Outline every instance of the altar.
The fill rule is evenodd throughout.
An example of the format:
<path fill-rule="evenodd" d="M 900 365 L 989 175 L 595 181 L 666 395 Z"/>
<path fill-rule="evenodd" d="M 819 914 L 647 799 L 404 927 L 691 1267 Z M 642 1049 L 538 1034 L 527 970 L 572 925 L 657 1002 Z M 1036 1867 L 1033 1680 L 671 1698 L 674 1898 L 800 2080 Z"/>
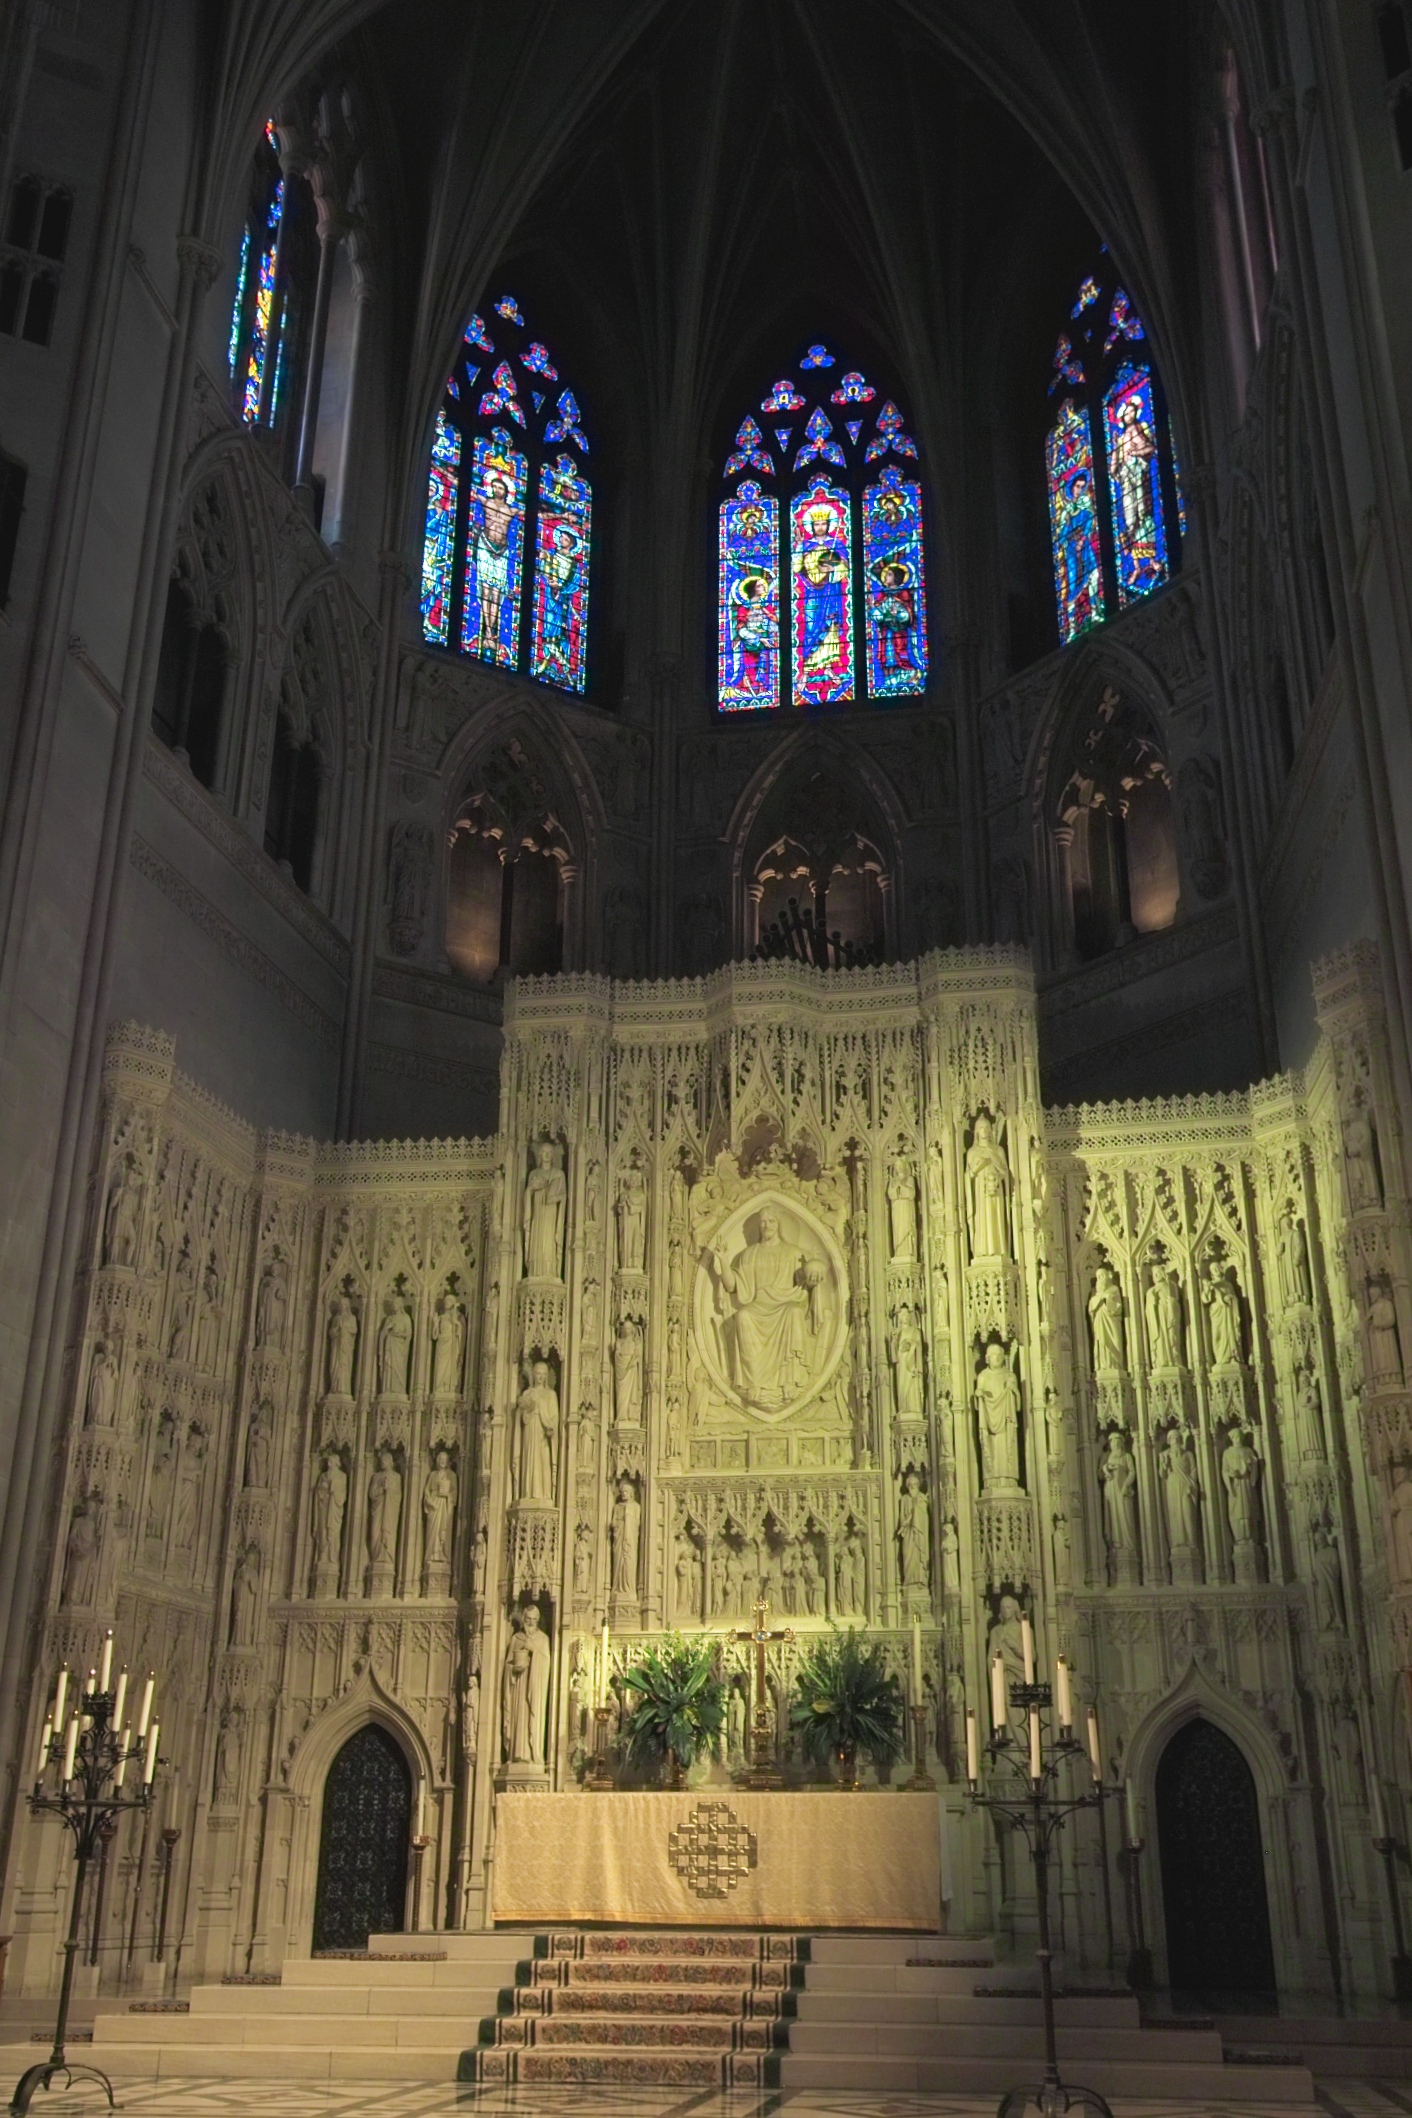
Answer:
<path fill-rule="evenodd" d="M 493 1919 L 505 1923 L 573 1921 L 672 1926 L 743 1926 L 937 1931 L 940 1924 L 940 1819 L 937 1798 L 929 1793 L 740 1790 L 708 1787 L 678 1792 L 503 1794 L 497 1803 L 492 1886 Z"/>

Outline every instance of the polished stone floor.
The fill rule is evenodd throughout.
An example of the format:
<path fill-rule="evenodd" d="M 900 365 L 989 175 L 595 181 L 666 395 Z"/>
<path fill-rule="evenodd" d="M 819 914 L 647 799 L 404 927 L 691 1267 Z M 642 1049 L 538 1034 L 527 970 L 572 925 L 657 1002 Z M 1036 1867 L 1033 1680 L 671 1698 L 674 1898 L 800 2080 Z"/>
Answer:
<path fill-rule="evenodd" d="M 473 2088 L 444 2084 L 407 2085 L 209 2080 L 190 2078 L 120 2089 L 118 2106 L 126 2118 L 776 2118 L 922 2118 L 993 2118 L 995 2099 L 812 2091 L 723 2094 L 623 2088 Z M 1319 2083 L 1316 2102 L 1324 2118 L 1412 2118 L 1412 2081 L 1328 2081 Z M 1292 2118 L 1291 2106 L 1118 2100 L 1113 2118 Z M 97 2084 L 76 2084 L 67 2092 L 38 2097 L 32 2109 L 43 2118 L 98 2118 L 108 2105 Z"/>

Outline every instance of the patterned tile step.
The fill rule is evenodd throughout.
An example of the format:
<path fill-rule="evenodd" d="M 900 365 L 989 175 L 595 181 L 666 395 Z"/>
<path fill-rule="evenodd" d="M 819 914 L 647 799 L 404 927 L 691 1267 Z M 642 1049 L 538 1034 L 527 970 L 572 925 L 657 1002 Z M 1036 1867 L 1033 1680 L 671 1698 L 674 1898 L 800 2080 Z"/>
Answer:
<path fill-rule="evenodd" d="M 657 1958 L 742 1959 L 784 1962 L 808 1960 L 811 1939 L 748 1933 L 694 1934 L 629 1934 L 589 1932 L 571 1938 L 579 1945 L 571 1950 L 560 1946 L 568 1937 L 555 1935 L 552 1955 L 574 1955 L 586 1958 L 620 1957 Z"/>
<path fill-rule="evenodd" d="M 803 1981 L 803 1966 L 780 1962 L 745 1962 L 739 1959 L 692 1959 L 679 1956 L 671 1958 L 615 1957 L 536 1960 L 529 1966 L 531 1977 L 517 1982 L 552 1985 L 658 1984 L 739 1986 L 744 1983 L 767 1988 L 784 1988 Z"/>
<path fill-rule="evenodd" d="M 473 2083 L 645 2086 L 710 2089 L 770 2086 L 778 2081 L 778 2055 L 747 2053 L 637 2053 L 584 2049 L 579 2051 L 500 2048 L 476 2048 L 462 2054 L 457 2079 Z"/>
<path fill-rule="evenodd" d="M 536 1987 L 512 1989 L 502 1996 L 501 2013 L 523 2016 L 684 2016 L 771 2019 L 796 2015 L 799 1996 L 793 1991 L 744 1990 L 712 1987 L 692 1989 L 647 1986 L 620 1988 L 582 1987 Z"/>
<path fill-rule="evenodd" d="M 589 2046 L 616 2048 L 696 2048 L 720 2051 L 727 2049 L 766 2051 L 788 2045 L 788 2026 L 778 2022 L 725 2021 L 720 2019 L 546 2018 L 500 2016 L 481 2019 L 480 2045 L 543 2049 Z"/>

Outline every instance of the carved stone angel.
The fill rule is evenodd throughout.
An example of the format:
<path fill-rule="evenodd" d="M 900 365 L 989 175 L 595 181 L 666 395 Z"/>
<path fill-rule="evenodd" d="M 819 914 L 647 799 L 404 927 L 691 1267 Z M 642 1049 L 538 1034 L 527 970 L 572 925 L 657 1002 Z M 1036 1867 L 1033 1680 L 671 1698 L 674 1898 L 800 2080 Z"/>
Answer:
<path fill-rule="evenodd" d="M 983 1110 L 974 1121 L 972 1146 L 967 1151 L 965 1166 L 968 1215 L 973 1259 L 984 1260 L 1008 1258 L 1011 1254 L 1010 1213 L 1011 1171 L 1002 1141 L 1003 1129 Z"/>

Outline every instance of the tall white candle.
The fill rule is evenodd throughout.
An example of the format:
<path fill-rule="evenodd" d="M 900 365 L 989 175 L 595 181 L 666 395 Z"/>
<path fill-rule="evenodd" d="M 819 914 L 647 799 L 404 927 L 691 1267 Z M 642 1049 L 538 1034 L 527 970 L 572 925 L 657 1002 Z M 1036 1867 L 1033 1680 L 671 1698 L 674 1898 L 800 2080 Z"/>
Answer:
<path fill-rule="evenodd" d="M 1029 1772 L 1032 1780 L 1039 1780 L 1042 1775 L 1042 1767 L 1040 1717 L 1037 1709 L 1031 1709 L 1029 1715 Z"/>
<path fill-rule="evenodd" d="M 923 1705 L 921 1625 L 920 1617 L 914 1614 L 912 1622 L 911 1657 L 912 1693 L 912 1703 L 916 1706 Z"/>
<path fill-rule="evenodd" d="M 142 1694 L 136 1731 L 139 1741 L 144 1740 L 147 1734 L 152 1709 L 155 1679 L 154 1673 L 149 1672 Z"/>
<path fill-rule="evenodd" d="M 129 1680 L 127 1668 L 124 1664 L 119 1673 L 115 1693 L 112 1724 L 116 1729 L 122 1725 Z"/>
<path fill-rule="evenodd" d="M 159 1723 L 154 1719 L 148 1726 L 143 1767 L 143 1781 L 150 1786 L 154 1778 L 159 1734 Z"/>
<path fill-rule="evenodd" d="M 1095 1783 L 1101 1783 L 1103 1776 L 1103 1768 L 1098 1721 L 1096 1709 L 1091 1706 L 1087 1710 L 1087 1735 L 1092 1777 Z"/>
<path fill-rule="evenodd" d="M 77 1745 L 79 1733 L 79 1717 L 76 1713 L 70 1716 L 66 1734 L 62 1773 L 63 1781 L 68 1782 L 74 1777 Z"/>
<path fill-rule="evenodd" d="M 1005 1728 L 1007 1718 L 1006 1682 L 1003 1657 L 998 1651 L 991 1661 L 991 1715 L 993 1731 Z"/>
<path fill-rule="evenodd" d="M 1069 1665 L 1065 1656 L 1061 1655 L 1057 1658 L 1055 1691 L 1057 1715 L 1060 1728 L 1064 1730 L 1071 1729 L 1073 1722 L 1072 1701 Z"/>
<path fill-rule="evenodd" d="M 37 1776 L 42 1777 L 49 1761 L 49 1750 L 53 1734 L 53 1721 L 46 1717 L 41 1736 L 37 1769 Z"/>
<path fill-rule="evenodd" d="M 58 1678 L 52 1718 L 56 1729 L 62 1726 L 64 1721 L 64 1708 L 67 1696 L 69 1677 L 67 1663 L 61 1667 Z"/>
<path fill-rule="evenodd" d="M 966 1719 L 967 1767 L 967 1779 L 974 1784 L 979 1780 L 979 1753 L 977 1721 L 974 1711 L 968 1711 Z"/>
<path fill-rule="evenodd" d="M 1021 1636 L 1024 1676 L 1024 1683 L 1033 1684 L 1035 1677 L 1034 1635 L 1028 1616 L 1021 1616 Z"/>
<path fill-rule="evenodd" d="M 113 1655 L 113 1633 L 110 1627 L 106 1632 L 100 1660 L 100 1667 L 97 1687 L 100 1693 L 108 1692 L 111 1675 Z"/>
<path fill-rule="evenodd" d="M 128 1754 L 131 1747 L 131 1729 L 125 1726 L 121 1733 L 119 1759 L 114 1778 L 115 1787 L 120 1790 L 124 1783 L 128 1760 Z"/>

